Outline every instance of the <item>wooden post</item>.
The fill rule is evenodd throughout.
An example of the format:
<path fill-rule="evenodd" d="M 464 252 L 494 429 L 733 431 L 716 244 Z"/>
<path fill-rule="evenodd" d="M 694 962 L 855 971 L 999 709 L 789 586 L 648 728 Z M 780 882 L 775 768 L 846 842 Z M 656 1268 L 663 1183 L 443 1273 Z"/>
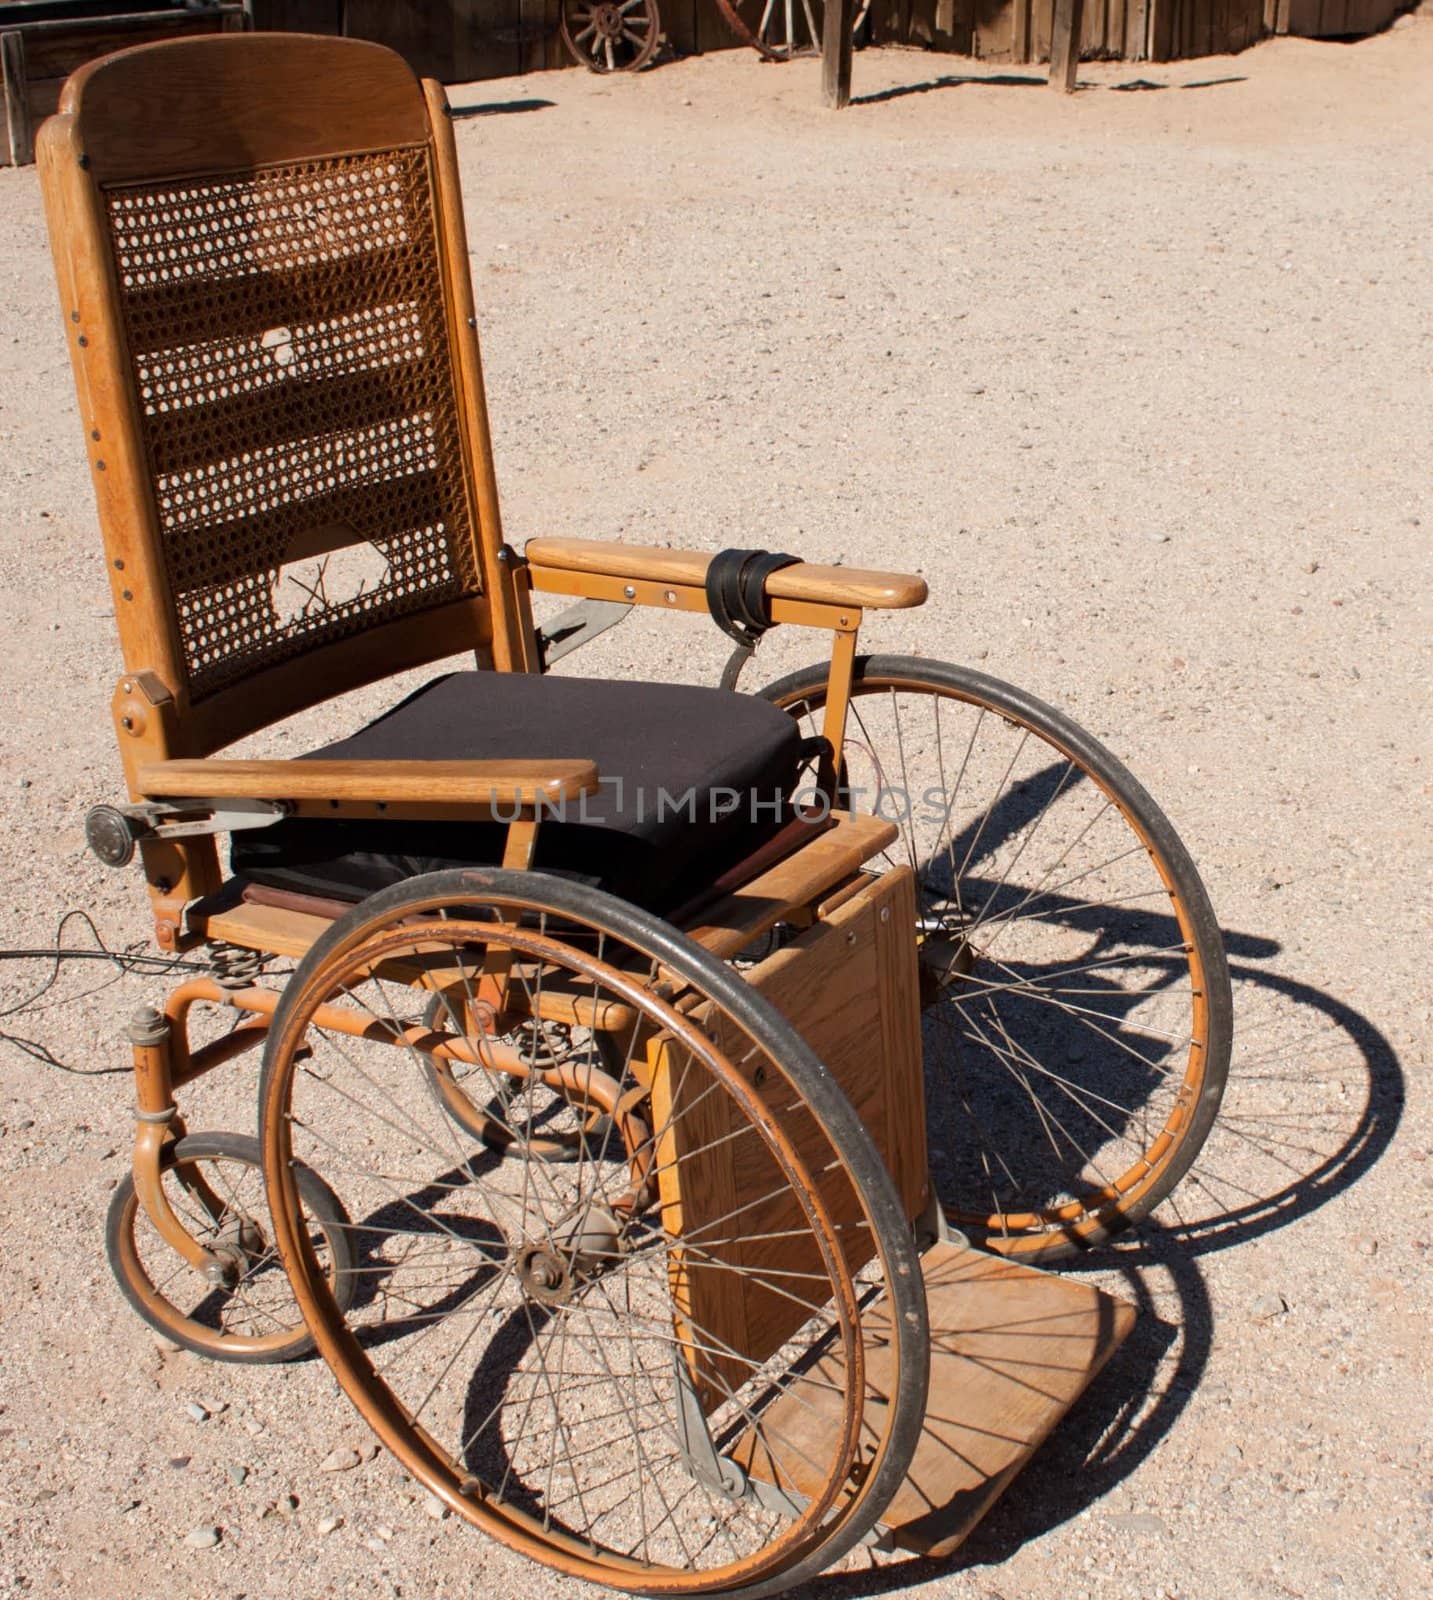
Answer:
<path fill-rule="evenodd" d="M 24 36 L 18 30 L 0 32 L 0 78 L 2 82 L 5 117 L 7 126 L 10 164 L 19 166 L 31 163 L 34 158 L 26 74 Z"/>
<path fill-rule="evenodd" d="M 846 107 L 850 99 L 852 68 L 852 37 L 855 15 L 855 0 L 825 0 L 822 48 L 822 86 L 824 103 L 830 108 L 839 109 Z"/>
<path fill-rule="evenodd" d="M 1054 0 L 1052 23 L 1049 81 L 1051 87 L 1063 93 L 1072 92 L 1076 86 L 1083 15 L 1083 0 Z"/>

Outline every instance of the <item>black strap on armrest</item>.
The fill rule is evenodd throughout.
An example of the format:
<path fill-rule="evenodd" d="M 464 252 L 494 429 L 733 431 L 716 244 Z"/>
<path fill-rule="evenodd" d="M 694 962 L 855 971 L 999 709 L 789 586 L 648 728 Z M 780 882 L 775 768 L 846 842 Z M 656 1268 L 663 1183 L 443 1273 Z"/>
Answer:
<path fill-rule="evenodd" d="M 711 615 L 721 629 L 747 651 L 753 650 L 760 639 L 773 625 L 765 592 L 766 581 L 772 573 L 799 563 L 801 558 L 786 554 L 755 550 L 730 549 L 718 553 L 711 560 L 705 582 L 706 598 Z"/>

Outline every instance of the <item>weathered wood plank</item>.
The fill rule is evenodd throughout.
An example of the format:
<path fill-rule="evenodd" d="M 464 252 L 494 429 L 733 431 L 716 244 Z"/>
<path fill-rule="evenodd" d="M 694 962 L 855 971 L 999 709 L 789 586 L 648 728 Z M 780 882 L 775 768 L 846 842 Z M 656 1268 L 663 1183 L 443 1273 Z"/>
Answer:
<path fill-rule="evenodd" d="M 832 109 L 844 109 L 850 101 L 852 73 L 852 31 L 855 13 L 854 0 L 826 0 L 823 21 L 822 62 L 822 92 L 824 105 Z"/>
<path fill-rule="evenodd" d="M 34 157 L 32 130 L 28 99 L 25 45 L 23 37 L 16 29 L 0 33 L 0 86 L 3 90 L 9 164 L 16 166 L 32 163 Z"/>
<path fill-rule="evenodd" d="M 1051 87 L 1062 93 L 1069 93 L 1075 90 L 1079 63 L 1085 0 L 1054 0 L 1051 41 L 1049 82 Z"/>
<path fill-rule="evenodd" d="M 931 1324 L 930 1390 L 925 1426 L 905 1482 L 881 1518 L 898 1545 L 935 1557 L 946 1556 L 961 1543 L 1095 1377 L 1134 1325 L 1134 1309 L 1092 1287 L 976 1251 L 961 1243 L 935 1246 L 922 1260 Z M 790 1440 L 792 1460 L 826 1460 L 847 1387 L 844 1365 L 832 1354 L 813 1369 L 825 1385 L 776 1402 L 763 1420 L 768 1435 Z M 892 1377 L 889 1341 L 882 1337 L 881 1303 L 866 1316 L 868 1397 L 864 1444 L 872 1445 L 885 1425 L 885 1406 L 874 1397 L 889 1390 Z M 770 1470 L 750 1432 L 731 1451 L 754 1476 L 765 1478 Z M 797 1465 L 795 1488 L 810 1492 Z"/>

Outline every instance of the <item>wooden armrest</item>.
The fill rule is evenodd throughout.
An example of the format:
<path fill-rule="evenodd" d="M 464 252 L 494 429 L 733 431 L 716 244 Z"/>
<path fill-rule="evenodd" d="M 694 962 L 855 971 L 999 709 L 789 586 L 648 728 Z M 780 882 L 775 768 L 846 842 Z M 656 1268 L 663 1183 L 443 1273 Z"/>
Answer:
<path fill-rule="evenodd" d="M 588 760 L 528 762 L 500 760 L 430 761 L 224 760 L 164 760 L 139 767 L 136 785 L 146 798 L 248 798 L 302 801 L 306 800 L 514 807 L 558 803 L 599 789 L 597 767 Z"/>
<path fill-rule="evenodd" d="M 541 537 L 528 540 L 524 552 L 533 569 L 549 569 L 614 578 L 703 587 L 712 553 L 630 545 L 612 541 Z M 913 575 L 800 563 L 773 573 L 766 581 L 766 594 L 776 599 L 874 609 L 904 609 L 921 605 L 929 594 L 924 578 Z"/>

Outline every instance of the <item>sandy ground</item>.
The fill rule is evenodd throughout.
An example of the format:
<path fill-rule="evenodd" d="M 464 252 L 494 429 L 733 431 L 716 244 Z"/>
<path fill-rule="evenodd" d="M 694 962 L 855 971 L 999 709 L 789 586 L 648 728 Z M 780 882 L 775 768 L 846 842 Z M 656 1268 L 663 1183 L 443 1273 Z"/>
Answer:
<path fill-rule="evenodd" d="M 1433 21 L 1350 46 L 1282 40 L 1239 57 L 1162 67 L 1090 66 L 1074 100 L 959 59 L 890 52 L 857 57 L 857 105 L 840 117 L 819 110 L 815 64 L 773 69 L 737 52 L 610 82 L 571 72 L 453 91 L 508 530 L 777 547 L 926 572 L 935 595 L 923 613 L 872 625 L 868 644 L 975 661 L 1064 705 L 1114 745 L 1167 807 L 1202 865 L 1234 959 L 1241 1027 L 1226 1127 L 1161 1224 L 1090 1268 L 1142 1306 L 1141 1330 L 964 1551 L 944 1567 L 860 1558 L 816 1591 L 1014 1599 L 1401 1600 L 1423 1590 L 1433 1553 L 1427 1262 L 1433 1182 L 1427 1067 L 1429 599 Z M 102 1264 L 102 1209 L 126 1159 L 126 1081 L 63 1074 L 5 1044 L 0 1069 L 0 1593 L 81 1596 L 571 1595 L 578 1590 L 424 1511 L 386 1457 L 333 1477 L 318 1464 L 361 1431 L 321 1366 L 238 1370 L 162 1351 L 121 1302 Z M 82 905 L 115 945 L 144 931 L 138 883 L 83 854 L 83 809 L 120 793 L 105 706 L 119 662 L 33 170 L 0 170 L 0 567 L 7 666 L 0 734 L 0 940 L 46 945 L 62 911 Z M 83 1073 L 124 1066 L 117 1025 L 154 982 L 70 968 L 47 1008 L 2 1022 Z M 634 619 L 579 658 L 583 670 L 713 680 L 724 650 L 713 628 Z M 243 1070 L 192 1095 L 191 1127 L 251 1127 L 251 1078 Z M 764 650 L 769 676 L 812 655 L 811 640 L 776 636 Z M 13 1004 L 44 968 L 0 967 L 0 1004 Z M 222 1530 L 213 1550 L 183 1545 L 196 1525 Z"/>

